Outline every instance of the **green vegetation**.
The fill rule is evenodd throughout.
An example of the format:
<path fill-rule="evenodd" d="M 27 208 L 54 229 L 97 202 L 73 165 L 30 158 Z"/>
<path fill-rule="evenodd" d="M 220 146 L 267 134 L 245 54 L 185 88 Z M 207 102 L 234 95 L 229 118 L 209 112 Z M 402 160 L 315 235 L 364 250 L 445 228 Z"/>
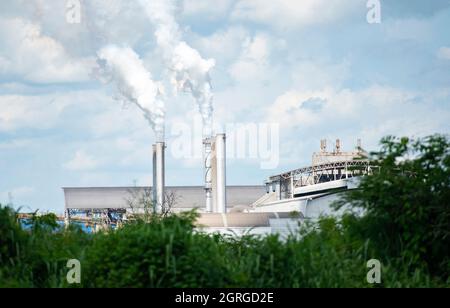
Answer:
<path fill-rule="evenodd" d="M 195 212 L 163 217 L 152 216 L 148 221 L 137 221 L 128 224 L 118 230 L 105 233 L 87 234 L 73 226 L 66 230 L 58 228 L 53 215 L 34 217 L 25 229 L 18 223 L 15 212 L 10 207 L 0 207 L 0 287 L 72 287 L 66 283 L 67 259 L 79 259 L 82 267 L 82 287 L 448 287 L 450 283 L 449 275 L 450 219 L 450 150 L 448 137 L 432 136 L 418 140 L 384 138 L 380 152 L 370 154 L 378 168 L 372 175 L 362 179 L 359 189 L 344 194 L 336 206 L 363 209 L 364 215 L 349 212 L 339 219 L 326 217 L 314 224 L 305 225 L 301 232 L 283 240 L 275 236 L 260 237 L 246 236 L 239 238 L 216 235 L 207 235 L 194 230 Z M 365 263 L 370 259 L 380 259 L 382 266 L 381 275 L 382 283 L 378 285 L 367 284 L 366 277 L 368 270 Z"/>
<path fill-rule="evenodd" d="M 357 221 L 355 232 L 362 238 L 370 239 L 371 244 L 378 253 L 386 258 L 397 258 L 401 256 L 404 264 L 409 264 L 411 269 L 421 267 L 425 268 L 434 276 L 439 276 L 443 279 L 448 279 L 450 271 L 450 142 L 446 136 L 436 135 L 417 140 L 402 138 L 387 137 L 382 140 L 382 147 L 380 151 L 372 154 L 372 161 L 380 168 L 374 175 L 364 178 L 360 185 L 358 190 L 349 191 L 342 199 L 339 206 L 348 203 L 354 208 L 361 208 L 365 210 L 365 215 Z"/>

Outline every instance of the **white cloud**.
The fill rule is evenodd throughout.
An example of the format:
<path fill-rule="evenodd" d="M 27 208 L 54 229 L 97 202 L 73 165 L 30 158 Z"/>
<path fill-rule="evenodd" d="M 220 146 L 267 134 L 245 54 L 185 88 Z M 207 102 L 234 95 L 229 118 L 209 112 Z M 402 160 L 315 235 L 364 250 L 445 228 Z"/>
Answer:
<path fill-rule="evenodd" d="M 237 20 L 247 20 L 259 23 L 273 25 L 281 29 L 327 23 L 335 21 L 340 19 L 347 15 L 355 9 L 361 7 L 361 1 L 357 0 L 304 0 L 300 1 L 286 0 L 240 0 L 235 7 L 231 17 Z M 363 6 L 365 9 L 365 2 Z"/>
<path fill-rule="evenodd" d="M 336 64 L 321 63 L 317 61 L 310 60 L 308 61 L 300 61 L 292 65 L 291 73 L 292 75 L 293 87 L 297 90 L 314 90 L 321 89 L 329 85 L 333 85 L 333 87 L 338 88 L 350 75 L 350 64 L 347 60 Z"/>
<path fill-rule="evenodd" d="M 0 46 L 0 52 L 2 55 L 0 59 L 0 75 L 9 75 L 18 76 L 28 81 L 39 83 L 65 82 L 84 81 L 89 80 L 89 74 L 92 60 L 88 59 L 82 59 L 72 58 L 62 44 L 48 36 L 44 35 L 39 25 L 20 18 L 7 18 L 5 19 L 0 19 L 0 36 L 2 39 Z"/>
<path fill-rule="evenodd" d="M 26 94 L 30 89 L 15 86 L 11 84 L 10 91 L 26 92 L 22 95 L 16 95 L 10 94 L 4 95 L 0 95 L 0 132 L 5 131 L 7 132 L 22 129 L 49 129 L 57 127 L 59 125 L 65 126 L 70 121 L 76 121 L 77 124 L 87 120 L 93 113 L 106 111 L 106 106 L 113 105 L 115 102 L 101 91 L 95 90 L 86 90 L 44 93 Z M 72 111 L 79 113 L 74 116 L 69 113 L 64 115 L 65 111 L 74 106 L 76 106 Z M 77 118 L 81 112 L 85 115 L 81 118 Z M 114 118 L 110 121 L 114 123 Z"/>
<path fill-rule="evenodd" d="M 438 50 L 437 54 L 438 58 L 446 60 L 450 60 L 450 47 L 442 47 Z"/>
<path fill-rule="evenodd" d="M 216 59 L 219 65 L 236 59 L 240 54 L 243 42 L 249 37 L 249 31 L 245 28 L 241 26 L 232 26 L 225 29 L 222 29 L 209 36 L 195 36 L 193 40 L 193 45 L 201 51 L 201 53 L 208 57 Z"/>
<path fill-rule="evenodd" d="M 44 129 L 52 127 L 61 113 L 70 103 L 66 101 L 58 100 L 56 95 L 31 96 L 13 95 L 0 96 L 0 131 L 11 131 L 22 128 L 29 128 Z"/>
<path fill-rule="evenodd" d="M 230 73 L 233 78 L 238 81 L 252 81 L 259 80 L 264 76 L 266 76 L 269 65 L 270 55 L 272 47 L 269 37 L 263 34 L 259 34 L 251 38 L 249 36 L 243 43 L 242 48 L 242 52 L 239 58 L 230 68 Z"/>
<path fill-rule="evenodd" d="M 96 168 L 99 164 L 99 163 L 96 159 L 92 157 L 83 150 L 78 150 L 75 154 L 74 158 L 65 164 L 64 165 L 65 168 L 72 171 L 79 171 L 90 170 Z"/>
<path fill-rule="evenodd" d="M 211 19 L 226 16 L 234 0 L 215 0 L 212 3 L 211 0 L 183 0 L 182 4 L 183 10 L 183 15 L 190 16 L 201 15 L 206 18 Z"/>
<path fill-rule="evenodd" d="M 448 119 L 450 115 L 450 111 L 445 111 L 436 107 L 432 102 L 437 98 L 426 93 L 418 93 L 377 85 L 364 89 L 355 91 L 347 89 L 340 90 L 332 88 L 327 88 L 316 91 L 289 91 L 278 97 L 272 106 L 267 109 L 267 119 L 278 122 L 284 131 L 297 131 L 297 135 L 289 135 L 289 138 L 318 140 L 324 136 L 345 137 L 355 139 L 359 137 L 367 144 L 374 147 L 382 137 L 387 135 L 416 136 L 448 131 Z M 292 149 L 287 155 L 297 155 L 297 149 Z M 317 102 L 313 107 L 310 102 Z M 337 131 L 340 135 L 336 135 Z"/>
<path fill-rule="evenodd" d="M 73 56 L 77 55 L 81 57 L 85 55 L 91 55 L 103 45 L 114 42 L 126 44 L 132 46 L 144 36 L 149 33 L 148 24 L 139 4 L 135 1 L 121 0 L 97 0 L 81 1 L 81 21 L 78 25 L 68 23 L 66 17 L 66 0 L 22 0 L 18 1 L 0 1 L 0 17 L 10 18 L 19 17 L 40 26 L 44 34 L 59 42 Z"/>

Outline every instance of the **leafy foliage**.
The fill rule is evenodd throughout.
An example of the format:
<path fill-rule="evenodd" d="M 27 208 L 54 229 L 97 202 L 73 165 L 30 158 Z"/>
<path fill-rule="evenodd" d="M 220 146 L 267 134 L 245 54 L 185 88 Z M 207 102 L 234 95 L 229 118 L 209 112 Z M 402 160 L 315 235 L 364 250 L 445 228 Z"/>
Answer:
<path fill-rule="evenodd" d="M 349 191 L 338 206 L 348 204 L 354 208 L 363 208 L 365 213 L 355 226 L 360 237 L 370 239 L 380 256 L 388 258 L 400 258 L 412 267 L 424 266 L 434 274 L 438 274 L 443 278 L 447 278 L 449 274 L 450 220 L 450 142 L 446 136 L 435 135 L 418 140 L 403 138 L 387 137 L 381 141 L 382 146 L 380 151 L 372 154 L 373 163 L 379 167 L 372 176 L 363 178 L 357 190 Z"/>

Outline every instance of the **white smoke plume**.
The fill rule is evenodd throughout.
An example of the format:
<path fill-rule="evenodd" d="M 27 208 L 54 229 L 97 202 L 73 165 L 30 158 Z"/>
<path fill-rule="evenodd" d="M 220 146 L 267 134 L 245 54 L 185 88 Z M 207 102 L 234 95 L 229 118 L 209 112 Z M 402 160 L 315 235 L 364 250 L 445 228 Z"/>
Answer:
<path fill-rule="evenodd" d="M 210 77 L 210 71 L 215 65 L 214 59 L 203 59 L 197 50 L 194 49 L 181 39 L 182 36 L 178 24 L 175 19 L 175 11 L 176 7 L 173 0 L 139 0 L 145 11 L 149 19 L 155 27 L 155 34 L 158 46 L 162 50 L 165 59 L 172 73 L 172 81 L 178 91 L 183 91 L 190 92 L 197 102 L 203 121 L 203 132 L 204 136 L 210 136 L 212 132 L 213 96 Z"/>
<path fill-rule="evenodd" d="M 114 45 L 110 45 L 99 50 L 97 54 L 99 61 L 99 70 L 97 73 L 99 79 L 115 83 L 121 97 L 127 101 L 135 104 L 143 111 L 146 118 L 152 127 L 156 135 L 157 141 L 164 141 L 165 104 L 162 98 L 162 87 L 160 83 L 154 81 L 151 75 L 146 69 L 142 61 L 136 53 L 130 47 L 119 47 Z"/>

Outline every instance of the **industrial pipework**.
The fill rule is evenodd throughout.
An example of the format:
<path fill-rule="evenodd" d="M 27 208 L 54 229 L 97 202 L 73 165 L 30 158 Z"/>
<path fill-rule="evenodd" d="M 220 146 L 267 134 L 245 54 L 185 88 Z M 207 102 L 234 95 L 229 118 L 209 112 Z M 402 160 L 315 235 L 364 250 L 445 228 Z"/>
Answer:
<path fill-rule="evenodd" d="M 165 202 L 165 142 L 158 142 L 153 145 L 153 187 L 152 191 L 153 201 L 153 209 L 155 213 L 162 213 Z"/>
<path fill-rule="evenodd" d="M 204 139 L 205 163 L 205 180 L 206 202 L 206 212 L 211 213 L 226 213 L 226 206 L 227 202 L 226 197 L 226 134 L 219 134 L 214 137 Z"/>
<path fill-rule="evenodd" d="M 217 213 L 227 213 L 226 207 L 227 203 L 226 196 L 226 134 L 218 134 L 215 138 L 215 152 L 216 156 L 215 160 L 216 166 L 216 173 L 215 171 L 216 179 L 216 197 L 215 199 L 217 204 L 215 208 Z"/>

